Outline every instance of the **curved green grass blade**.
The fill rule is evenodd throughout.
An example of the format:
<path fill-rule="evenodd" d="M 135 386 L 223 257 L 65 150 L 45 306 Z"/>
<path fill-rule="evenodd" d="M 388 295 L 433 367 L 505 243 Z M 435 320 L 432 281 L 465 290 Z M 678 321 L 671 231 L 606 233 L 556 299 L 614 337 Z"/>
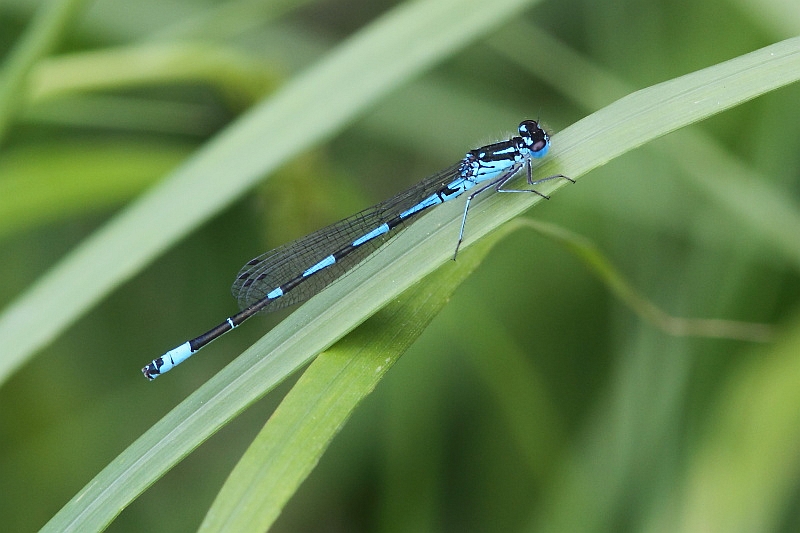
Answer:
<path fill-rule="evenodd" d="M 194 43 L 156 43 L 69 54 L 41 61 L 31 72 L 29 102 L 33 103 L 69 94 L 112 89 L 127 89 L 150 85 L 188 82 L 205 83 L 225 95 L 230 103 L 237 107 L 249 105 L 265 95 L 269 89 L 277 85 L 278 75 L 262 62 L 235 49 L 218 45 Z"/>
<path fill-rule="evenodd" d="M 409 287 L 449 260 L 460 220 L 461 205 L 445 204 L 404 232 L 367 263 L 301 307 L 167 415 L 110 464 L 48 524 L 50 530 L 80 530 L 103 528 L 127 503 L 223 425 L 276 385 L 279 381 L 332 344 Z M 561 172 L 575 178 L 621 154 L 680 127 L 702 120 L 730 107 L 797 80 L 800 75 L 800 37 L 779 43 L 721 64 L 636 92 L 584 119 L 553 137 L 552 157 L 536 170 L 540 174 Z M 531 195 L 491 195 L 477 203 L 470 217 L 465 247 L 539 201 Z M 564 185 L 554 181 L 541 188 L 546 194 Z"/>
<path fill-rule="evenodd" d="M 407 290 L 343 339 L 317 357 L 282 402 L 230 475 L 203 522 L 200 531 L 266 531 L 302 482 L 314 468 L 331 441 L 363 399 L 373 390 L 389 369 L 418 337 L 449 300 L 456 288 L 474 271 L 496 242 L 514 228 L 507 226 L 459 256 L 457 261 L 444 265 Z"/>
<path fill-rule="evenodd" d="M 298 154 L 332 135 L 382 96 L 491 29 L 529 4 L 531 0 L 498 0 L 489 11 L 480 0 L 427 0 L 403 4 L 349 39 L 223 132 L 160 184 L 114 218 L 74 250 L 0 315 L 0 346 L 5 346 L 0 363 L 0 383 L 29 357 L 52 340 L 115 287 L 127 280 L 171 245 L 238 198 L 268 173 Z"/>
<path fill-rule="evenodd" d="M 565 247 L 583 262 L 606 286 L 611 292 L 640 317 L 668 334 L 678 336 L 693 336 L 713 338 L 723 338 L 755 342 L 769 342 L 775 339 L 775 328 L 771 325 L 720 319 L 694 319 L 671 316 L 639 293 L 589 239 L 556 225 L 525 218 L 517 218 L 509 224 L 519 228 L 528 227 Z"/>

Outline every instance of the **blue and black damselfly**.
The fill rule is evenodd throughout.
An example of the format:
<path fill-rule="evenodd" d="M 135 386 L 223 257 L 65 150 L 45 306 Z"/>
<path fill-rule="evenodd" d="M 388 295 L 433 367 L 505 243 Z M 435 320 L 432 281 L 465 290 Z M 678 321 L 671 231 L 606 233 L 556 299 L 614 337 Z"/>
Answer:
<path fill-rule="evenodd" d="M 241 269 L 232 287 L 232 293 L 238 300 L 241 311 L 207 332 L 172 349 L 143 368 L 142 373 L 150 380 L 172 369 L 206 345 L 259 312 L 269 312 L 305 301 L 357 266 L 402 228 L 416 220 L 428 209 L 458 197 L 480 184 L 479 188 L 467 196 L 454 255 L 455 259 L 463 239 L 465 225 L 471 201 L 479 194 L 491 188 L 498 192 L 533 193 L 548 198 L 534 189 L 502 189 L 521 169 L 526 168 L 528 186 L 532 186 L 545 181 L 558 178 L 575 181 L 561 174 L 534 180 L 530 159 L 544 157 L 550 146 L 549 136 L 534 120 L 525 120 L 518 126 L 519 136 L 469 151 L 463 159 L 453 166 L 427 178 L 411 188 L 381 203 L 334 224 L 254 258 Z"/>

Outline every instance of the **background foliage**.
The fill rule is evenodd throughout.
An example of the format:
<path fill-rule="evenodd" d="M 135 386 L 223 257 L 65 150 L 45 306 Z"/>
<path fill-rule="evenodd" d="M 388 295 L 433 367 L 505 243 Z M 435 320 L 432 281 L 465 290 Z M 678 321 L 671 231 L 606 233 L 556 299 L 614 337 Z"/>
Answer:
<path fill-rule="evenodd" d="M 523 230 L 504 237 L 352 418 L 280 516 L 272 530 L 540 530 L 544 531 L 703 530 L 794 531 L 800 526 L 797 440 L 800 337 L 798 263 L 791 244 L 764 230 L 759 208 L 780 217 L 770 199 L 783 198 L 788 229 L 797 215 L 800 170 L 798 86 L 789 86 L 616 159 L 529 213 L 590 238 L 651 301 L 674 315 L 775 323 L 780 334 L 773 344 L 671 337 L 639 319 L 562 246 Z M 479 39 L 438 59 L 423 75 L 397 81 L 391 92 L 275 173 L 207 223 L 198 219 L 190 235 L 157 257 L 12 374 L 0 390 L 0 514 L 11 531 L 40 528 L 124 448 L 287 314 L 259 317 L 168 377 L 148 386 L 137 370 L 142 364 L 235 311 L 227 287 L 237 269 L 252 256 L 379 201 L 458 159 L 467 148 L 508 136 L 522 117 L 540 118 L 555 132 L 631 91 L 738 56 L 798 33 L 800 22 L 791 3 L 716 2 L 549 2 L 519 11 Z M 23 98 L 6 110 L 0 172 L 0 302 L 10 304 L 64 256 L 258 101 L 396 5 L 391 2 L 141 2 L 121 4 L 109 0 L 76 7 L 50 57 L 32 64 Z M 110 530 L 196 530 L 231 470 L 290 385 L 284 385 L 236 418 L 120 513 Z M 16 59 L 37 5 L 7 0 L 0 3 L 0 48 Z M 704 186 L 690 176 L 698 170 L 750 188 Z M 314 132 L 316 123 L 286 124 L 286 130 Z"/>

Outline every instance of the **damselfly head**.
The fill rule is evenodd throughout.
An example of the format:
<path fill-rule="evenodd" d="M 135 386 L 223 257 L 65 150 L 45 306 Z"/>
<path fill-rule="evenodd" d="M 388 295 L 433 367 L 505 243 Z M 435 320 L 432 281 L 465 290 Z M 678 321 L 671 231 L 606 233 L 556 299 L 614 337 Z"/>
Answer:
<path fill-rule="evenodd" d="M 519 125 L 518 130 L 524 146 L 530 153 L 532 157 L 543 157 L 547 152 L 549 148 L 549 136 L 539 125 L 535 120 L 524 120 Z"/>

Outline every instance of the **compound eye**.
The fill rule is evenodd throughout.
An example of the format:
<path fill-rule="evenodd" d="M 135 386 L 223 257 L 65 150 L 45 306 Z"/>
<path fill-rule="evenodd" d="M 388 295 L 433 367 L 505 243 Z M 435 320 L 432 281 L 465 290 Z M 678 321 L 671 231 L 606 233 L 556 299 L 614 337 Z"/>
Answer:
<path fill-rule="evenodd" d="M 544 149 L 547 145 L 547 143 L 546 139 L 542 139 L 544 140 L 538 140 L 535 142 L 533 144 L 530 148 L 531 152 L 537 153 Z"/>

